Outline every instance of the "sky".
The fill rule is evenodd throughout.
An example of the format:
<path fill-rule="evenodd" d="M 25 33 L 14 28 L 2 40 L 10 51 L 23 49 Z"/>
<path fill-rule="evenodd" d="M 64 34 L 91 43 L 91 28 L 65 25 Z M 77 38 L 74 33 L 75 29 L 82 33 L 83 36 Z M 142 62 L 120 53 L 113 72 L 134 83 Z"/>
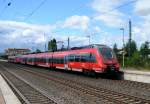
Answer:
<path fill-rule="evenodd" d="M 150 5 L 150 0 L 0 0 L 0 52 L 2 52 L 8 48 L 28 48 L 34 51 L 37 49 L 44 50 L 45 43 L 47 44 L 50 39 L 56 38 L 58 47 L 59 49 L 63 44 L 59 41 L 63 41 L 64 46 L 67 47 L 67 40 L 69 36 L 70 42 L 70 47 L 88 45 L 89 43 L 89 38 L 86 36 L 90 36 L 90 44 L 105 44 L 111 47 L 116 43 L 120 49 L 123 45 L 122 46 L 123 31 L 119 29 L 123 27 L 125 31 L 124 38 L 127 43 L 129 36 L 129 28 L 128 23 L 130 19 L 132 22 L 132 39 L 136 42 L 138 47 L 146 41 L 150 41 L 150 8 L 149 3 Z"/>

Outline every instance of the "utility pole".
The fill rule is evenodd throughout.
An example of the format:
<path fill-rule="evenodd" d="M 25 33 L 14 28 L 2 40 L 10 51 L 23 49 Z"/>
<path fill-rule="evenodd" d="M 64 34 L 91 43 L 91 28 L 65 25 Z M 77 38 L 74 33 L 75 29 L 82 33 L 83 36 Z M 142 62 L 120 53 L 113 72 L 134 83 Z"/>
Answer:
<path fill-rule="evenodd" d="M 124 36 L 124 28 L 120 28 L 121 31 L 122 29 L 123 35 L 123 39 L 122 37 L 123 41 L 123 53 L 122 51 L 123 58 L 122 62 L 123 61 L 122 65 L 123 63 L 122 67 L 123 66 L 124 69 L 124 57 L 125 53 L 125 49 Z"/>
<path fill-rule="evenodd" d="M 46 51 L 46 34 L 44 33 L 45 45 L 45 53 Z"/>
<path fill-rule="evenodd" d="M 68 36 L 68 45 L 67 49 L 69 50 L 70 46 L 70 40 Z"/>
<path fill-rule="evenodd" d="M 132 34 L 132 23 L 130 19 L 129 22 L 129 57 L 131 57 L 131 46 Z"/>

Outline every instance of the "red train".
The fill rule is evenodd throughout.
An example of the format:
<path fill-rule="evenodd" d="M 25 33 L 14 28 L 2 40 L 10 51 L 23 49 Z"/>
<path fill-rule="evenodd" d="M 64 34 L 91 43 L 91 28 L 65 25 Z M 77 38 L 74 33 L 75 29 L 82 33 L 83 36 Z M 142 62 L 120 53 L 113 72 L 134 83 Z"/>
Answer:
<path fill-rule="evenodd" d="M 26 64 L 40 66 L 46 67 L 63 69 L 76 71 L 80 71 L 86 73 L 104 73 L 115 72 L 119 72 L 119 64 L 115 55 L 111 48 L 105 45 L 93 44 L 95 45 L 90 45 L 85 47 L 73 48 L 69 50 L 63 51 L 50 52 L 38 53 L 24 55 L 18 56 L 10 56 L 8 59 L 9 62 L 12 62 Z"/>

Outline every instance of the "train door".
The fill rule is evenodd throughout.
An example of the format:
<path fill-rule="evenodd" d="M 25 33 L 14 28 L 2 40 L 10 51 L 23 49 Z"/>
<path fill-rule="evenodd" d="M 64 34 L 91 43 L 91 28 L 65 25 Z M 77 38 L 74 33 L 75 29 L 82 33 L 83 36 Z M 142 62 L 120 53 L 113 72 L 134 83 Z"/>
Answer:
<path fill-rule="evenodd" d="M 96 66 L 93 65 L 96 63 L 96 58 L 95 54 L 91 53 L 89 55 L 89 69 L 94 70 L 92 69 Z"/>
<path fill-rule="evenodd" d="M 50 58 L 46 57 L 46 66 L 49 67 L 49 59 Z"/>
<path fill-rule="evenodd" d="M 32 57 L 32 65 L 35 65 L 35 57 Z"/>
<path fill-rule="evenodd" d="M 68 56 L 65 56 L 64 59 L 64 68 L 68 70 L 70 69 L 68 65 Z"/>

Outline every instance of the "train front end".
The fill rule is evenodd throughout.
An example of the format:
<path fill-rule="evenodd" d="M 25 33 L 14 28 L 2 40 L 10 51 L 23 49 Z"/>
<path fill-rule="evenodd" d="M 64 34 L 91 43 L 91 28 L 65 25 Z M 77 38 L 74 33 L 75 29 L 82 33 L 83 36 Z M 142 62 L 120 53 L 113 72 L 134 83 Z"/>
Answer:
<path fill-rule="evenodd" d="M 120 68 L 120 67 L 115 54 L 112 49 L 107 46 L 103 45 L 102 46 L 98 46 L 97 48 L 99 55 L 99 60 L 100 58 L 99 63 L 100 65 L 103 73 L 118 73 Z"/>

